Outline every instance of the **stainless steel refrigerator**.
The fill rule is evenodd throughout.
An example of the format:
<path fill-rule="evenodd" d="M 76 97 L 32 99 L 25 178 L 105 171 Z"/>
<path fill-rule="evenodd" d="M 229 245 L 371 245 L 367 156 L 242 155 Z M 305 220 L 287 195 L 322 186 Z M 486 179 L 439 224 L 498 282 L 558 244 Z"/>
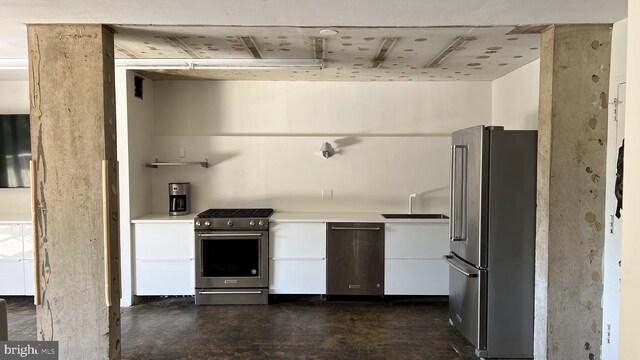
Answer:
<path fill-rule="evenodd" d="M 537 137 L 537 131 L 508 131 L 500 127 L 477 126 L 452 133 L 450 201 L 450 253 L 444 257 L 450 266 L 449 279 L 450 289 L 449 304 L 450 322 L 476 347 L 476 355 L 483 358 L 533 358 L 534 277 Z"/>

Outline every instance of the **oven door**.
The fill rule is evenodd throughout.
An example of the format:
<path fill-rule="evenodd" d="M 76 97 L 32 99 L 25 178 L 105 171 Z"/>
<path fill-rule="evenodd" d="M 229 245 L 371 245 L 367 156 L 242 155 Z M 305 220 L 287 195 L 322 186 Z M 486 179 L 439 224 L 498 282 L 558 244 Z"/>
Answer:
<path fill-rule="evenodd" d="M 196 288 L 267 288 L 269 283 L 268 270 L 268 231 L 224 232 L 196 232 Z"/>

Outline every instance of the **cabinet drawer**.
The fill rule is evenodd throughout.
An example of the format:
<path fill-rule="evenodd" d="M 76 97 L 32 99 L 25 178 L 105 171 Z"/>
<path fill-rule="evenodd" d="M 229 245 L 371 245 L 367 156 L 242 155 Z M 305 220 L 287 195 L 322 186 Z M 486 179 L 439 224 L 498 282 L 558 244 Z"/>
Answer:
<path fill-rule="evenodd" d="M 153 260 L 136 260 L 135 279 L 136 295 L 195 295 L 195 263 L 193 259 L 188 260 L 169 261 Z"/>
<path fill-rule="evenodd" d="M 326 260 L 295 260 L 284 259 L 276 260 L 270 259 L 270 281 L 269 292 L 272 294 L 326 294 Z"/>
<path fill-rule="evenodd" d="M 405 260 L 387 259 L 385 262 L 385 295 L 449 295 L 449 271 L 447 263 L 443 260 L 415 260 L 411 259 Z"/>
<path fill-rule="evenodd" d="M 156 224 L 134 224 L 135 255 L 136 259 L 190 259 L 195 257 L 195 241 L 193 228 L 191 224 Z"/>
<path fill-rule="evenodd" d="M 314 258 L 322 258 L 326 257 L 326 236 L 325 223 L 278 223 L 271 225 L 270 232 L 270 257 L 283 258 L 303 258 L 307 257 Z"/>
<path fill-rule="evenodd" d="M 442 256 L 449 253 L 449 249 L 448 228 L 447 224 L 417 223 L 387 223 L 385 229 L 385 258 L 402 259 L 441 259 Z"/>
<path fill-rule="evenodd" d="M 25 295 L 24 271 L 23 260 L 17 259 L 5 259 L 0 261 L 0 295 Z"/>
<path fill-rule="evenodd" d="M 22 225 L 18 224 L 11 224 L 9 225 L 0 225 L 0 259 L 23 259 L 23 248 Z"/>

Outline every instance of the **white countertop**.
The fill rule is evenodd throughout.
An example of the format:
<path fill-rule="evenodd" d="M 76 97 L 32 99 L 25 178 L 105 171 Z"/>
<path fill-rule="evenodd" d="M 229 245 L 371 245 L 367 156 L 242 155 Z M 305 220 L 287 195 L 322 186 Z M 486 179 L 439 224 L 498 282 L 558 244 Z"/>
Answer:
<path fill-rule="evenodd" d="M 190 213 L 190 214 L 179 216 L 171 216 L 167 214 L 147 214 L 140 217 L 136 218 L 131 221 L 133 223 L 176 223 L 174 222 L 183 223 L 193 223 L 194 219 L 197 215 L 196 213 Z"/>
<path fill-rule="evenodd" d="M 32 222 L 31 213 L 0 213 L 0 224 L 4 224 L 11 223 L 9 224 L 22 223 L 30 223 Z"/>
<path fill-rule="evenodd" d="M 369 222 L 392 223 L 448 223 L 449 219 L 388 219 L 377 213 L 336 212 L 275 212 L 269 220 L 271 223 L 286 222 Z M 147 214 L 132 220 L 131 223 L 172 223 L 176 222 L 183 223 L 193 223 L 194 219 L 197 215 L 195 212 L 184 216 L 171 216 L 167 214 Z"/>
<path fill-rule="evenodd" d="M 448 223 L 449 219 L 390 219 L 384 218 L 380 213 L 363 213 L 341 212 L 275 212 L 269 220 L 269 221 L 274 223 L 281 222 L 372 222 L 395 223 Z"/>

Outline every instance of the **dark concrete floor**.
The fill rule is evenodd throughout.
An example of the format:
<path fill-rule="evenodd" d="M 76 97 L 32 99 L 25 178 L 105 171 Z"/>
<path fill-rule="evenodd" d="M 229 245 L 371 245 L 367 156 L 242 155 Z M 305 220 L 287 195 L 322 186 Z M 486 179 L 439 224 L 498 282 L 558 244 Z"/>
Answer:
<path fill-rule="evenodd" d="M 474 359 L 473 348 L 448 322 L 447 302 L 440 298 L 397 298 L 374 302 L 335 301 L 328 302 L 318 297 L 289 297 L 276 299 L 269 305 L 195 306 L 192 298 L 146 298 L 139 304 L 122 310 L 122 354 L 124 359 L 228 359 L 235 358 L 272 359 L 280 358 L 309 359 Z M 35 308 L 32 304 L 32 298 L 8 298 L 10 340 L 35 340 Z"/>

